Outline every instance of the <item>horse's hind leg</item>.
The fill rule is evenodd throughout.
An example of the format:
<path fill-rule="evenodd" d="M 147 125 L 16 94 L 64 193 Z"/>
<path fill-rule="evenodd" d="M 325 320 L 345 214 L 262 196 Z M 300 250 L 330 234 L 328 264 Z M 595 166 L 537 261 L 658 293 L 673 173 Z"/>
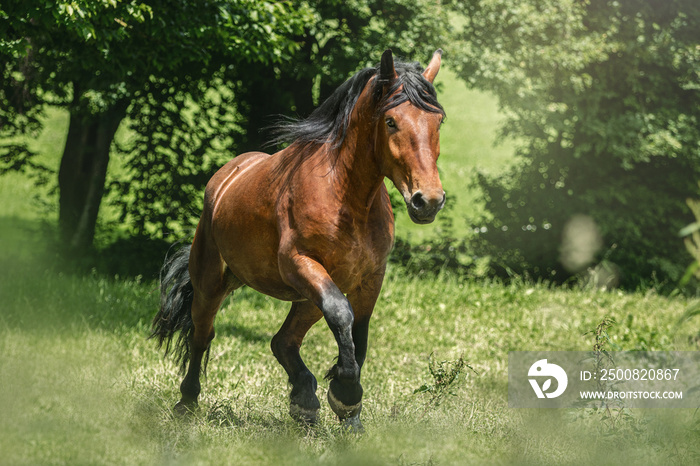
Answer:
<path fill-rule="evenodd" d="M 190 335 L 190 359 L 186 374 L 180 386 L 181 399 L 174 408 L 175 413 L 181 414 L 191 412 L 197 405 L 197 400 L 201 389 L 200 380 L 200 375 L 202 371 L 202 361 L 215 334 L 214 327 L 214 319 L 225 297 L 241 284 L 229 272 L 215 247 L 211 241 L 206 241 L 199 228 L 190 253 L 189 269 L 194 293 L 191 311 L 193 328 Z"/>
<path fill-rule="evenodd" d="M 317 381 L 300 357 L 299 351 L 304 337 L 313 324 L 320 320 L 322 313 L 312 302 L 294 302 L 290 311 L 284 323 L 277 334 L 272 339 L 271 346 L 273 353 L 288 374 L 292 388 L 290 396 L 290 415 L 296 420 L 304 423 L 313 424 L 317 419 L 317 413 L 320 408 L 320 404 L 316 395 Z"/>
<path fill-rule="evenodd" d="M 186 414 L 194 410 L 201 390 L 200 379 L 203 358 L 215 334 L 213 323 L 219 307 L 226 295 L 208 299 L 195 291 L 192 310 L 193 329 L 190 340 L 190 359 L 186 374 L 180 386 L 181 400 L 175 405 L 174 410 L 177 414 Z"/>

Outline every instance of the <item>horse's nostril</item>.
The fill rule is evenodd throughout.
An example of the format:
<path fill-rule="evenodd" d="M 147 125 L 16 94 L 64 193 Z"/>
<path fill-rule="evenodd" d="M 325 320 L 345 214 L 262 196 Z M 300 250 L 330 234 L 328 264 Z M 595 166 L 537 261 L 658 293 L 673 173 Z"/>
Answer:
<path fill-rule="evenodd" d="M 426 206 L 426 202 L 424 198 L 422 192 L 418 191 L 412 196 L 411 200 L 411 204 L 414 208 L 418 210 L 422 209 Z"/>

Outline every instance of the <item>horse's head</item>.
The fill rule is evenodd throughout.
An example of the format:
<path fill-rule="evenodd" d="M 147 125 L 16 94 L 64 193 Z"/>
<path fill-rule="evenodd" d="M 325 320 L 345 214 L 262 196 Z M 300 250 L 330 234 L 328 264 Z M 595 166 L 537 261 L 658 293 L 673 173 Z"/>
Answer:
<path fill-rule="evenodd" d="M 445 203 L 445 195 L 436 164 L 440 152 L 439 139 L 439 128 L 445 115 L 443 109 L 437 101 L 435 90 L 432 83 L 439 70 L 442 50 L 435 51 L 429 66 L 422 72 L 411 65 L 401 64 L 395 68 L 392 52 L 388 49 L 382 56 L 378 83 L 382 84 L 382 96 L 379 107 L 380 111 L 377 123 L 377 147 L 383 174 L 391 180 L 403 196 L 411 219 L 416 223 L 424 224 L 432 222 Z"/>

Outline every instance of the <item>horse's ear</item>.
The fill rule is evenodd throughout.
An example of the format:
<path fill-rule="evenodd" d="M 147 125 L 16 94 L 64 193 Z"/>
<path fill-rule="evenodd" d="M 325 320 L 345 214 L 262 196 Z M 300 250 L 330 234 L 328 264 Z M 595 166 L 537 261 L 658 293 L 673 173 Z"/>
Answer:
<path fill-rule="evenodd" d="M 423 73 L 425 79 L 432 83 L 437 75 L 441 64 L 441 60 L 442 50 L 438 48 L 434 53 L 430 62 L 427 67 Z"/>
<path fill-rule="evenodd" d="M 388 49 L 383 52 L 381 59 L 380 70 L 380 78 L 382 81 L 389 82 L 393 81 L 397 76 L 394 65 L 393 55 L 391 49 Z"/>

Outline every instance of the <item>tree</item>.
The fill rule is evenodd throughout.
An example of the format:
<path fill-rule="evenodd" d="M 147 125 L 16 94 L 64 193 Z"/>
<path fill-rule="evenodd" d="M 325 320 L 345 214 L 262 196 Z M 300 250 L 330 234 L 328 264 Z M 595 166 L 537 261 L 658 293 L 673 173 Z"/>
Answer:
<path fill-rule="evenodd" d="M 306 116 L 352 74 L 361 68 L 376 65 L 383 50 L 390 47 L 396 55 L 406 60 L 424 60 L 440 47 L 445 47 L 446 33 L 449 26 L 448 9 L 442 6 L 439 0 L 310 0 L 309 4 L 314 18 L 307 22 L 295 39 L 301 45 L 292 59 L 273 68 L 262 62 L 251 68 L 251 79 L 246 80 L 238 91 L 238 101 L 242 103 L 246 138 L 243 149 L 257 150 L 271 140 L 271 134 L 265 130 L 281 116 Z"/>
<path fill-rule="evenodd" d="M 46 103 L 64 106 L 71 112 L 70 128 L 59 175 L 60 227 L 64 241 L 81 251 L 92 243 L 97 215 L 106 187 L 108 199 L 121 211 L 121 221 L 134 236 L 164 237 L 170 232 L 182 233 L 196 219 L 202 187 L 217 166 L 244 149 L 259 149 L 270 137 L 263 131 L 278 115 L 304 115 L 359 67 L 372 65 L 387 46 L 405 58 L 425 58 L 442 43 L 447 13 L 438 2 L 426 0 L 313 0 L 301 3 L 245 0 L 209 0 L 202 2 L 129 1 L 125 2 L 82 0 L 66 4 L 45 0 L 36 4 L 14 1 L 0 9 L 4 39 L 0 42 L 0 58 L 6 62 L 0 94 L 0 132 L 4 137 L 39 132 L 41 111 Z M 1 170 L 41 170 L 27 146 L 12 140 L 0 149 Z M 105 174 L 110 156 L 118 158 L 123 169 L 118 176 Z M 130 130 L 130 139 L 113 145 L 114 133 L 120 124 Z"/>
<path fill-rule="evenodd" d="M 79 0 L 68 3 L 46 0 L 35 2 L 12 0 L 0 7 L 0 56 L 2 79 L 0 86 L 0 134 L 6 142 L 0 148 L 1 171 L 39 168 L 26 144 L 18 143 L 14 136 L 39 132 L 41 111 L 47 104 L 64 106 L 70 111 L 70 125 L 58 175 L 59 201 L 59 228 L 62 240 L 74 251 L 83 251 L 92 244 L 97 216 L 103 196 L 110 151 L 116 130 L 126 116 L 144 121 L 148 119 L 147 110 L 175 105 L 187 99 L 194 101 L 205 98 L 215 76 L 226 68 L 238 69 L 257 63 L 281 63 L 298 47 L 292 38 L 300 29 L 308 14 L 304 8 L 292 8 L 290 2 L 242 0 L 207 0 L 198 2 L 155 0 L 151 1 Z M 157 157 L 157 152 L 143 156 Z"/>
<path fill-rule="evenodd" d="M 174 89 L 156 82 L 149 83 L 147 92 L 165 92 L 168 98 L 138 99 L 140 108 L 128 122 L 135 137 L 117 149 L 130 175 L 113 181 L 111 202 L 117 205 L 122 214 L 122 222 L 130 226 L 134 234 L 161 237 L 172 231 L 180 237 L 193 229 L 201 209 L 201 189 L 217 167 L 238 153 L 253 150 L 275 150 L 269 143 L 274 138 L 269 127 L 283 117 L 307 116 L 313 108 L 358 69 L 375 65 L 384 49 L 389 47 L 404 59 L 424 60 L 443 44 L 447 24 L 447 10 L 432 0 L 312 0 L 306 3 L 310 17 L 291 38 L 300 46 L 290 53 L 290 59 L 277 62 L 255 62 L 243 67 L 223 69 L 212 78 L 210 87 L 195 101 Z"/>
<path fill-rule="evenodd" d="M 604 261 L 621 272 L 622 284 L 631 288 L 651 279 L 676 280 L 684 269 L 683 245 L 676 234 L 690 219 L 684 200 L 697 195 L 697 180 L 700 173 L 700 65 L 700 5 L 692 0 L 515 0 L 471 0 L 454 4 L 465 17 L 459 51 L 461 75 L 471 86 L 495 92 L 507 119 L 501 134 L 519 142 L 519 161 L 505 175 L 478 178 L 493 217 L 481 239 L 481 253 L 492 255 L 499 268 L 550 279 L 563 280 L 590 263 Z M 568 223 L 578 215 L 588 216 L 603 241 L 597 254 L 575 267 L 562 262 L 562 240 Z"/>

